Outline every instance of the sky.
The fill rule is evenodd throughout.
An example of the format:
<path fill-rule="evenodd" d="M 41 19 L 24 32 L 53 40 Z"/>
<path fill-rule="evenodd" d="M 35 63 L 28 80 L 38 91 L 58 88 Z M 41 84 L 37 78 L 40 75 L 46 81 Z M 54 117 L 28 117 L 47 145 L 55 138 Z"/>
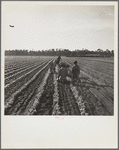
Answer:
<path fill-rule="evenodd" d="M 36 2 L 24 1 L 19 2 L 19 1 L 14 2 L 14 1 L 9 2 L 7 1 L 2 1 L 2 42 L 4 50 L 15 49 L 41 50 L 51 49 L 54 48 L 54 49 L 59 48 L 72 50 L 79 49 L 83 49 L 96 50 L 99 48 L 106 50 L 106 49 L 113 50 L 114 48 L 114 5 L 96 5 L 87 5 L 79 3 L 78 5 L 74 3 L 71 5 L 67 3 L 60 3 L 60 5 L 56 3 L 51 2 L 47 4 L 47 2 L 42 3 L 37 1 Z M 13 29 L 8 25 L 14 25 Z"/>

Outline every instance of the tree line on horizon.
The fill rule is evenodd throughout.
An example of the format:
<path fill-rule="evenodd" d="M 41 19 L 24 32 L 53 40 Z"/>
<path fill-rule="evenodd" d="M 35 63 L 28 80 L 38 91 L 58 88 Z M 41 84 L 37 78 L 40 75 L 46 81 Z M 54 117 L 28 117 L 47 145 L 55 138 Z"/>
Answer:
<path fill-rule="evenodd" d="M 68 49 L 57 49 L 41 50 L 36 51 L 32 50 L 23 50 L 25 49 L 21 50 L 22 49 L 18 50 L 20 49 L 10 50 L 5 50 L 5 56 L 57 56 L 61 55 L 59 56 L 75 57 L 109 57 L 114 56 L 114 50 L 112 50 L 106 49 L 105 51 L 99 48 L 100 49 L 98 49 L 94 51 L 90 51 L 87 49 L 80 50 L 78 49 L 72 51 Z"/>

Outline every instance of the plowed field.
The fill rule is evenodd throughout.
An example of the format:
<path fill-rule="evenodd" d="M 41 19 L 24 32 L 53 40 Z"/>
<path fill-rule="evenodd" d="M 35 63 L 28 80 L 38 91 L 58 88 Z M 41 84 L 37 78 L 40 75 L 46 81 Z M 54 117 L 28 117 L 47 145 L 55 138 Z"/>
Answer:
<path fill-rule="evenodd" d="M 5 57 L 4 83 L 5 85 L 4 89 L 5 93 L 4 111 L 5 115 L 114 115 L 114 64 L 113 59 L 107 58 L 86 58 L 62 57 L 62 61 L 70 65 L 69 69 L 72 69 L 73 63 L 76 59 L 81 69 L 80 77 L 81 83 L 77 84 L 73 84 L 72 82 L 64 83 L 57 81 L 57 73 L 52 73 L 51 67 L 55 58 L 56 57 L 52 57 L 20 56 L 21 57 L 13 56 Z M 56 72 L 58 72 L 59 67 L 57 65 L 55 68 Z"/>

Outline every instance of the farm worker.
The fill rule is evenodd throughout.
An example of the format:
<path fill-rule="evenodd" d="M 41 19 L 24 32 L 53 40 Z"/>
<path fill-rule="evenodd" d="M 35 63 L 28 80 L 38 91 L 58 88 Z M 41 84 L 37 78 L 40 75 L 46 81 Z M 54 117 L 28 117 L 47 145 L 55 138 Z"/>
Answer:
<path fill-rule="evenodd" d="M 68 70 L 65 64 L 63 63 L 62 62 L 61 67 L 58 74 L 58 80 L 62 81 L 66 81 L 66 77 L 68 76 Z"/>
<path fill-rule="evenodd" d="M 80 67 L 77 65 L 77 61 L 74 61 L 74 65 L 72 69 L 73 79 L 73 81 L 78 81 L 76 82 L 80 81 L 79 78 L 80 71 Z"/>
<path fill-rule="evenodd" d="M 58 57 L 55 62 L 56 62 L 56 63 L 58 66 L 61 60 L 61 56 L 58 56 Z"/>

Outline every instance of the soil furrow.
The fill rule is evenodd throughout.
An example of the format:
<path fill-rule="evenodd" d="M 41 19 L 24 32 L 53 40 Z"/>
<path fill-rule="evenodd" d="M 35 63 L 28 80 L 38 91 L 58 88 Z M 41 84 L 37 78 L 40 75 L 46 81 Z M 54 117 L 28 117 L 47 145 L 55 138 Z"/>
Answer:
<path fill-rule="evenodd" d="M 47 80 L 47 82 L 44 88 L 44 91 L 40 99 L 40 103 L 38 104 L 36 108 L 36 113 L 35 111 L 34 115 L 52 115 L 53 105 L 53 98 L 54 90 L 53 79 L 53 75 L 51 72 Z"/>
<path fill-rule="evenodd" d="M 84 86 L 83 84 L 81 85 L 80 86 L 81 91 L 82 93 L 82 97 L 84 101 L 86 108 L 87 112 L 88 110 L 89 115 L 110 115 L 110 113 L 108 113 L 107 108 L 106 110 L 105 106 L 97 99 L 98 98 L 93 95 L 92 94 L 89 90 L 90 87 L 89 86 L 88 88 L 84 82 Z M 96 88 L 95 85 L 92 85 L 91 88 L 95 88 L 94 89 Z M 83 78 L 83 75 L 82 76 Z"/>
<path fill-rule="evenodd" d="M 31 82 L 33 83 L 29 85 L 26 89 L 21 92 L 19 96 L 15 99 L 15 103 L 14 101 L 12 108 L 11 106 L 10 109 L 7 109 L 6 114 L 6 115 L 10 114 L 9 115 L 13 114 L 17 114 L 17 112 L 19 109 L 20 106 L 21 108 L 24 103 L 29 103 L 30 100 L 31 102 L 31 97 L 30 99 L 28 98 L 30 94 L 32 95 L 30 96 L 34 96 L 31 94 L 32 92 L 35 96 L 35 94 L 37 91 L 37 89 L 42 81 L 43 78 L 45 73 L 49 66 L 44 69 L 46 70 L 42 70 L 44 71 L 40 73 L 40 74 L 34 82 Z M 20 113 L 24 114 L 21 112 L 20 112 Z M 14 110 L 15 108 L 15 112 Z"/>
<path fill-rule="evenodd" d="M 37 65 L 33 65 L 31 68 L 31 66 L 27 68 L 27 66 L 25 69 L 21 69 L 23 70 L 19 72 L 18 70 L 17 73 L 14 74 L 14 73 L 6 78 L 5 79 L 5 85 L 8 84 L 14 80 L 15 80 L 24 74 L 25 74 L 36 67 L 42 64 L 44 62 L 39 62 L 41 63 L 37 63 Z"/>
<path fill-rule="evenodd" d="M 19 91 L 19 92 L 14 98 L 11 102 L 7 103 L 9 104 L 7 108 L 6 106 L 5 113 L 6 114 L 12 114 L 10 113 L 14 111 L 11 111 L 11 110 L 14 105 L 15 105 L 16 108 L 18 104 L 19 106 L 19 101 L 21 103 L 25 101 L 25 98 L 26 100 L 28 96 L 31 92 L 32 94 L 33 88 L 36 92 L 36 90 L 39 86 L 39 85 L 41 82 L 47 69 L 50 67 L 50 64 L 46 66 L 43 70 L 39 72 L 40 74 L 36 76 L 37 75 L 34 76 L 33 81 L 34 82 L 30 82 L 29 80 L 29 83 L 27 87 L 23 87 L 25 88 L 25 90 Z"/>
<path fill-rule="evenodd" d="M 80 112 L 77 104 L 72 92 L 68 83 L 64 84 L 66 83 L 60 83 L 59 81 L 58 85 L 59 91 L 59 102 L 60 110 L 62 114 L 63 115 L 67 115 L 65 114 L 70 115 L 80 115 Z"/>
<path fill-rule="evenodd" d="M 19 79 L 20 80 L 16 79 L 19 81 L 12 83 L 14 84 L 9 85 L 5 90 L 5 102 L 7 102 L 7 100 L 10 96 L 10 95 L 16 91 L 17 90 L 28 81 L 34 76 L 34 74 L 38 72 L 46 63 L 41 65 L 39 67 L 33 71 L 30 72 L 32 73 L 27 73 L 27 75 L 22 75 L 24 76 Z"/>

